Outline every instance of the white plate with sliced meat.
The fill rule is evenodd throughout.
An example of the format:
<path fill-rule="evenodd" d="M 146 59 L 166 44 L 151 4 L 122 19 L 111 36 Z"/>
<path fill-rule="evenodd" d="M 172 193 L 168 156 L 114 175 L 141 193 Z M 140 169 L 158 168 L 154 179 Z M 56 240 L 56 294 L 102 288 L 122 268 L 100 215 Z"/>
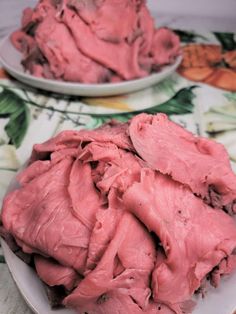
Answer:
<path fill-rule="evenodd" d="M 76 312 L 70 309 L 52 309 L 49 302 L 44 285 L 37 275 L 35 271 L 12 252 L 5 241 L 1 240 L 1 243 L 6 261 L 12 276 L 20 292 L 27 303 L 34 313 L 41 314 L 76 314 Z M 192 314 L 235 314 L 236 308 L 235 297 L 236 277 L 236 273 L 227 277 L 222 278 L 221 281 L 220 286 L 216 289 L 210 286 L 204 299 L 199 295 L 196 299 L 197 303 L 196 307 Z M 10 188 L 11 191 L 14 188 L 15 184 L 13 183 Z"/>
<path fill-rule="evenodd" d="M 198 137 L 169 120 L 165 114 L 152 115 L 140 114 L 130 120 L 130 124 L 113 121 L 95 130 L 64 131 L 46 143 L 35 145 L 30 164 L 17 179 L 21 186 L 17 189 L 16 181 L 8 188 L 11 192 L 3 202 L 2 219 L 7 232 L 14 236 L 19 248 L 23 247 L 25 252 L 32 253 L 37 273 L 17 258 L 3 242 L 3 248 L 7 263 L 19 289 L 31 308 L 38 314 L 51 314 L 56 312 L 51 310 L 43 285 L 39 277 L 50 286 L 65 286 L 61 301 L 68 307 L 78 309 L 83 313 L 154 314 L 190 313 L 195 314 L 235 314 L 236 306 L 235 296 L 236 278 L 235 266 L 236 262 L 235 249 L 236 237 L 235 220 L 230 215 L 236 211 L 235 204 L 236 178 L 230 167 L 227 153 L 223 146 L 205 138 Z M 61 309 L 57 313 L 70 314 L 74 312 Z M 109 189 L 109 201 L 104 200 Z M 193 164 L 198 171 L 194 173 Z M 195 193 L 201 189 L 202 194 Z"/>
<path fill-rule="evenodd" d="M 21 63 L 22 59 L 22 54 L 14 48 L 10 40 L 10 37 L 6 37 L 2 42 L 0 46 L 0 62 L 3 66 L 13 77 L 22 82 L 33 87 L 48 91 L 64 94 L 90 97 L 119 95 L 133 92 L 155 85 L 162 81 L 175 72 L 175 71 L 180 64 L 182 59 L 181 55 L 177 58 L 174 63 L 170 65 L 162 67 L 160 71 L 143 78 L 127 81 L 117 83 L 87 84 L 68 82 L 47 79 L 36 77 L 25 71 Z"/>

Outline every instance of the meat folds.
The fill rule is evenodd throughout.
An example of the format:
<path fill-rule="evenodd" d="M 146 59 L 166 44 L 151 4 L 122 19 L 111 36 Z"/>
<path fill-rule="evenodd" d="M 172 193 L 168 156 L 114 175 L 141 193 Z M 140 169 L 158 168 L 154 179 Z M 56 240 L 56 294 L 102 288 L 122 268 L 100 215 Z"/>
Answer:
<path fill-rule="evenodd" d="M 12 34 L 11 38 L 13 45 L 23 53 L 23 66 L 35 76 L 66 81 L 89 83 L 116 82 L 144 77 L 157 70 L 164 65 L 173 63 L 180 52 L 180 42 L 178 36 L 168 29 L 155 29 L 154 21 L 149 12 L 145 1 L 127 0 L 118 1 L 114 0 L 105 1 L 91 0 L 40 0 L 34 9 L 27 8 L 23 13 L 21 29 Z"/>
<path fill-rule="evenodd" d="M 195 136 L 171 121 L 163 114 L 153 115 L 141 114 L 124 124 L 113 121 L 95 130 L 65 131 L 44 143 L 35 145 L 29 164 L 18 176 L 19 187 L 5 197 L 2 215 L 4 233 L 11 233 L 17 244 L 24 252 L 33 256 L 37 273 L 42 280 L 50 287 L 64 287 L 63 304 L 81 313 L 98 314 L 122 313 L 135 314 L 178 314 L 191 313 L 194 306 L 192 295 L 209 281 L 215 287 L 219 284 L 221 276 L 230 274 L 236 268 L 236 224 L 231 214 L 235 213 L 236 177 L 230 167 L 229 158 L 223 146 L 207 139 Z M 92 11 L 81 10 L 81 14 L 87 19 L 92 18 Z M 111 30 L 111 34 L 99 34 L 99 36 L 116 36 L 116 30 Z"/>

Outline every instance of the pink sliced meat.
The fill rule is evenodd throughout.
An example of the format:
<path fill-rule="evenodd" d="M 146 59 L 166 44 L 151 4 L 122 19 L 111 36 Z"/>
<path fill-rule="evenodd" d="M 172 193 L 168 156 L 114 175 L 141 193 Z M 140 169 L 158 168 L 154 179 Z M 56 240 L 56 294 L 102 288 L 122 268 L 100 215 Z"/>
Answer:
<path fill-rule="evenodd" d="M 37 160 L 36 162 L 28 166 L 27 171 L 24 171 L 20 173 L 17 177 L 17 181 L 23 186 L 27 184 L 32 180 L 35 178 L 39 177 L 41 174 L 45 173 L 52 167 L 52 163 L 50 161 L 46 160 L 45 161 Z"/>
<path fill-rule="evenodd" d="M 94 0 L 40 0 L 34 9 L 26 8 L 23 13 L 21 29 L 17 31 L 18 39 L 15 33 L 12 37 L 12 43 L 19 50 L 24 53 L 22 63 L 25 69 L 35 76 L 66 81 L 86 83 L 92 83 L 117 82 L 145 77 L 154 71 L 159 70 L 162 65 L 172 63 L 180 53 L 180 43 L 176 36 L 169 30 L 163 30 L 155 29 L 154 21 L 146 5 L 146 1 L 126 0 L 119 1 L 115 0 L 106 1 Z M 28 48 L 30 39 L 35 43 L 34 54 Z"/>
<path fill-rule="evenodd" d="M 91 304 L 97 304 L 106 302 L 106 300 L 112 297 L 109 293 L 113 290 L 129 296 L 133 302 L 133 308 L 138 304 L 140 308 L 145 310 L 149 303 L 151 292 L 148 286 L 149 279 L 149 275 L 154 266 L 155 254 L 155 248 L 150 236 L 135 218 L 126 212 L 121 219 L 117 228 L 114 236 L 96 268 L 92 271 L 81 281 L 76 289 L 64 301 L 67 306 L 75 308 L 81 308 L 91 307 Z M 126 270 L 114 277 L 114 261 L 117 256 Z M 139 250 L 137 244 L 142 243 L 144 250 Z M 128 307 L 126 313 L 132 313 Z M 131 235 L 136 234 L 135 238 Z"/>
<path fill-rule="evenodd" d="M 35 40 L 30 36 L 26 34 L 22 31 L 15 31 L 15 32 L 11 34 L 11 40 L 16 48 L 26 56 L 28 56 L 32 51 L 35 48 L 36 44 Z"/>
<path fill-rule="evenodd" d="M 71 131 L 65 131 L 59 134 L 54 138 L 49 140 L 42 144 L 38 144 L 34 145 L 34 147 L 31 158 L 31 161 L 35 161 L 37 159 L 44 159 L 48 157 L 53 152 L 59 151 L 63 149 L 72 148 L 78 148 L 83 143 L 95 142 L 94 141 L 102 143 L 109 142 L 113 143 L 122 149 L 133 150 L 132 144 L 128 135 L 128 124 L 124 123 L 124 124 L 112 120 L 112 121 L 95 130 L 91 130 Z"/>
<path fill-rule="evenodd" d="M 94 227 L 96 213 L 101 207 L 102 209 L 103 202 L 102 198 L 99 194 L 94 185 L 92 179 L 91 168 L 89 164 L 83 164 L 78 158 L 73 164 L 70 174 L 70 179 L 68 187 L 68 191 L 71 201 L 72 209 L 71 207 L 72 214 L 76 217 L 90 230 Z"/>
<path fill-rule="evenodd" d="M 175 59 L 180 53 L 180 40 L 178 36 L 176 35 L 170 30 L 166 28 L 161 28 L 156 30 L 155 31 L 154 36 L 152 44 L 151 53 L 153 57 L 154 61 L 153 63 L 156 67 L 157 66 L 165 65 L 173 63 Z"/>
<path fill-rule="evenodd" d="M 93 83 L 105 81 L 110 72 L 99 64 L 88 58 L 77 48 L 75 43 L 68 28 L 52 16 L 48 16 L 38 25 L 36 32 L 35 39 L 40 50 L 48 61 L 52 73 L 55 78 L 62 79 L 69 81 L 77 81 L 87 83 Z"/>
<path fill-rule="evenodd" d="M 43 255 L 50 256 L 59 261 L 61 264 L 75 268 L 78 272 L 83 273 L 85 267 L 89 238 L 91 233 L 87 227 L 73 214 L 71 201 L 68 195 L 68 187 L 72 163 L 72 159 L 65 159 L 51 168 L 48 172 L 43 174 L 32 180 L 24 187 L 16 190 L 5 199 L 3 207 L 9 210 L 3 210 L 2 219 L 5 227 L 9 231 L 18 239 L 26 244 L 27 252 L 31 247 L 31 253 L 35 252 L 37 253 L 41 252 Z"/>
<path fill-rule="evenodd" d="M 123 198 L 128 210 L 136 216 L 148 229 L 156 234 L 162 244 L 164 251 L 164 257 L 158 259 L 154 270 L 152 274 L 152 288 L 154 301 L 159 301 L 165 303 L 178 313 L 182 303 L 188 301 L 192 295 L 199 287 L 204 277 L 225 258 L 230 257 L 236 245 L 236 232 L 235 223 L 232 218 L 222 211 L 215 211 L 202 202 L 200 199 L 193 195 L 189 189 L 179 183 L 174 181 L 169 177 L 161 174 L 150 169 L 142 169 L 141 183 L 135 183 L 128 189 Z"/>
<path fill-rule="evenodd" d="M 140 39 L 137 39 L 131 46 L 124 42 L 119 43 L 119 45 L 109 42 L 103 41 L 96 36 L 85 22 L 77 15 L 70 10 L 66 10 L 62 16 L 62 20 L 71 32 L 74 38 L 77 48 L 85 55 L 89 58 L 98 62 L 107 68 L 112 70 L 126 80 L 131 79 L 138 77 L 142 77 L 148 74 L 143 70 L 140 67 L 138 63 L 138 56 L 140 43 Z M 78 29 L 80 29 L 80 33 L 78 33 Z"/>
<path fill-rule="evenodd" d="M 21 23 L 23 29 L 24 28 L 26 27 L 32 22 L 33 18 L 33 12 L 32 8 L 26 8 L 23 12 Z"/>
<path fill-rule="evenodd" d="M 208 203 L 217 208 L 224 208 L 230 211 L 236 212 L 236 177 L 231 168 L 228 156 L 224 147 L 220 144 L 208 139 L 195 136 L 191 133 L 168 119 L 166 115 L 162 114 L 153 115 L 143 114 L 135 117 L 131 122 L 129 129 L 130 137 L 135 149 L 142 159 L 146 161 L 151 168 L 159 171 L 164 174 L 168 174 L 175 180 L 187 186 L 196 194 L 202 197 Z"/>
<path fill-rule="evenodd" d="M 130 0 L 120 1 L 112 0 L 104 2 L 100 1 L 86 0 L 85 1 L 69 0 L 68 2 L 68 6 L 75 9 L 78 14 L 86 23 L 90 25 L 92 32 L 95 33 L 98 38 L 115 43 L 119 43 L 123 41 L 129 37 L 133 33 L 137 26 L 138 20 L 137 9 L 137 5 L 134 4 L 135 1 L 128 1 Z M 123 20 L 124 9 L 126 18 Z M 119 22 L 122 20 L 122 23 Z"/>
<path fill-rule="evenodd" d="M 127 123 L 121 123 L 112 121 L 95 130 L 65 131 L 44 143 L 35 145 L 28 166 L 17 176 L 19 186 L 5 197 L 3 205 L 2 216 L 3 226 L 0 231 L 5 238 L 8 234 L 20 253 L 25 252 L 29 261 L 34 259 L 39 277 L 50 287 L 49 295 L 55 297 L 54 305 L 62 304 L 80 313 L 99 314 L 122 313 L 133 314 L 191 314 L 195 305 L 192 297 L 195 292 L 205 293 L 207 278 L 214 287 L 218 286 L 222 276 L 231 274 L 236 269 L 236 227 L 234 218 L 226 213 L 235 210 L 235 176 L 231 170 L 228 154 L 222 146 L 210 140 L 196 136 L 172 122 L 163 114 L 152 115 L 140 114 Z"/>
<path fill-rule="evenodd" d="M 79 275 L 73 269 L 69 267 L 63 266 L 56 262 L 55 260 L 43 257 L 39 255 L 35 255 L 34 261 L 36 269 L 38 275 L 47 285 L 52 286 L 58 286 L 62 285 L 63 286 L 68 290 L 72 290 L 76 285 L 80 279 Z"/>

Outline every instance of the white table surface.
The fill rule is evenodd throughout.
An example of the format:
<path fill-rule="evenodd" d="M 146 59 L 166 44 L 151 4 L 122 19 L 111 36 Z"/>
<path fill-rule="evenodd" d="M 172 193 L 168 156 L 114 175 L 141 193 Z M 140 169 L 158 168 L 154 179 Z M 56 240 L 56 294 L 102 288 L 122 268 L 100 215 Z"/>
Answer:
<path fill-rule="evenodd" d="M 178 28 L 197 30 L 203 30 L 226 31 L 236 32 L 236 18 L 231 13 L 227 16 L 221 17 L 219 13 L 214 16 L 207 15 L 205 14 L 192 16 L 186 13 L 180 15 L 180 10 L 178 11 L 179 15 L 173 15 L 173 9 L 171 15 L 167 15 L 165 6 L 165 15 L 161 14 L 156 15 L 157 26 L 163 25 Z M 15 285 L 9 273 L 7 266 L 4 264 L 0 264 L 0 314 L 33 314 L 22 298 Z M 36 2 L 33 0 L 0 0 L 0 39 L 16 28 L 20 19 L 22 9 L 26 6 Z M 156 6 L 154 9 L 154 1 L 148 1 L 154 13 L 156 10 Z M 227 1 L 233 5 L 236 4 L 235 0 L 227 0 L 226 3 L 227 6 Z M 193 9 L 189 11 L 193 13 Z M 227 13 L 225 9 L 223 13 Z M 0 205 L 2 200 L 0 198 Z M 0 193 L 1 196 L 4 193 Z"/>

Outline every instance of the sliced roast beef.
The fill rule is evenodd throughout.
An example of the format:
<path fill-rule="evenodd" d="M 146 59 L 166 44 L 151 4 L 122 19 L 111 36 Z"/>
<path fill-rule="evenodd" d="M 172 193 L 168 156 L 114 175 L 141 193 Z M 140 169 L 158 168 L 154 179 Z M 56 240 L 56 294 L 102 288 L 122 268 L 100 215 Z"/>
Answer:
<path fill-rule="evenodd" d="M 125 149 L 129 150 L 133 150 L 132 144 L 128 135 L 128 124 L 124 123 L 124 124 L 112 120 L 111 122 L 105 124 L 101 127 L 95 130 L 81 130 L 80 132 L 72 131 L 66 131 L 62 132 L 55 137 L 42 144 L 35 144 L 31 157 L 31 162 L 32 162 L 38 159 L 49 159 L 52 152 L 57 152 L 63 149 L 79 148 L 82 144 L 85 145 L 90 142 L 94 142 L 95 141 L 101 143 L 109 142 L 113 143 L 119 147 Z"/>
<path fill-rule="evenodd" d="M 180 45 L 177 37 L 170 30 L 156 31 L 154 23 L 145 1 L 115 0 L 106 1 L 90 0 L 40 0 L 34 9 L 26 8 L 23 13 L 21 29 L 16 40 L 16 34 L 11 38 L 15 47 L 24 53 L 23 65 L 31 74 L 51 79 L 87 83 L 116 82 L 144 77 L 160 68 L 162 64 L 172 63 L 180 53 Z M 27 36 L 35 41 L 36 49 L 41 51 L 46 62 L 44 66 L 39 65 L 33 55 L 19 44 L 20 41 L 28 44 Z M 125 19 L 122 17 L 125 11 Z M 29 59 L 31 62 L 29 67 Z"/>
<path fill-rule="evenodd" d="M 130 299 L 132 306 L 126 309 L 126 313 L 133 313 L 132 308 L 140 308 L 145 311 L 149 304 L 149 299 L 151 295 L 151 291 L 149 287 L 149 276 L 154 266 L 155 256 L 155 249 L 150 236 L 147 231 L 133 216 L 128 213 L 124 213 L 118 224 L 115 234 L 102 257 L 96 268 L 92 271 L 81 281 L 76 289 L 65 300 L 65 305 L 80 309 L 82 307 L 84 311 L 87 306 L 90 308 L 93 303 L 95 309 L 99 305 L 103 306 L 107 299 L 115 297 L 110 294 L 112 291 L 127 295 Z M 125 270 L 114 277 L 115 258 L 118 257 Z M 139 245 L 143 246 L 144 250 L 139 250 Z M 101 297 L 106 295 L 102 302 Z"/>
<path fill-rule="evenodd" d="M 74 267 L 78 272 L 83 273 L 85 266 L 90 234 L 89 229 L 72 213 L 72 203 L 67 190 L 69 183 L 71 169 L 73 160 L 69 159 L 65 159 L 51 168 L 48 172 L 40 175 L 32 180 L 25 186 L 12 192 L 4 201 L 4 207 L 9 209 L 3 211 L 2 217 L 3 223 L 7 230 L 11 232 L 19 241 L 27 253 L 32 252 L 41 253 L 46 256 L 50 256 L 59 261 L 62 265 Z M 86 214 L 86 208 L 83 213 Z"/>
<path fill-rule="evenodd" d="M 69 291 L 71 291 L 77 284 L 81 279 L 81 277 L 72 268 L 61 265 L 57 262 L 55 260 L 38 255 L 35 255 L 34 260 L 36 270 L 39 277 L 49 286 L 63 286 Z"/>
<path fill-rule="evenodd" d="M 181 314 L 192 313 L 194 303 L 191 297 L 196 292 L 203 292 L 207 277 L 213 286 L 218 286 L 221 277 L 234 271 L 236 267 L 236 228 L 234 219 L 225 212 L 226 208 L 234 210 L 235 188 L 235 176 L 231 170 L 228 155 L 221 145 L 209 140 L 195 136 L 167 119 L 165 115 L 160 114 L 155 116 L 141 114 L 124 124 L 112 121 L 95 130 L 65 131 L 44 143 L 35 145 L 29 164 L 17 177 L 18 187 L 4 199 L 2 218 L 4 227 L 0 227 L 0 233 L 9 235 L 16 249 L 35 259 L 36 269 L 40 278 L 47 284 L 47 290 L 53 305 L 64 305 L 75 309 L 78 313 L 101 314 L 115 313 L 124 314 Z"/>
<path fill-rule="evenodd" d="M 164 249 L 165 255 L 157 259 L 155 269 L 152 275 L 152 288 L 154 300 L 162 302 L 168 305 L 176 311 L 181 313 L 179 308 L 183 302 L 187 301 L 199 287 L 203 278 L 216 266 L 225 258 L 231 257 L 231 255 L 236 246 L 236 232 L 235 223 L 232 218 L 222 211 L 215 211 L 210 207 L 205 204 L 198 198 L 192 194 L 188 187 L 174 181 L 170 177 L 161 174 L 150 169 L 142 169 L 141 183 L 135 183 L 128 189 L 123 198 L 128 210 L 140 219 L 145 225 L 149 231 L 153 231 L 159 238 Z"/>
<path fill-rule="evenodd" d="M 217 208 L 231 208 L 232 212 L 236 212 L 236 177 L 231 168 L 228 155 L 224 147 L 220 144 L 208 139 L 195 136 L 191 133 L 168 119 L 166 115 L 160 114 L 154 116 L 145 114 L 134 117 L 129 128 L 130 137 L 136 151 L 147 163 L 151 168 L 160 171 L 161 173 L 170 175 L 173 179 L 189 187 L 193 193 L 202 197 L 205 202 Z"/>
<path fill-rule="evenodd" d="M 62 23 L 52 16 L 48 16 L 41 22 L 36 31 L 35 38 L 39 48 L 48 61 L 52 73 L 55 78 L 62 79 L 69 81 L 78 81 L 86 83 L 93 83 L 105 81 L 110 73 L 108 70 L 99 64 L 88 58 L 78 49 L 74 41 L 68 28 Z"/>
<path fill-rule="evenodd" d="M 97 37 L 86 23 L 77 15 L 70 10 L 66 10 L 63 15 L 62 20 L 64 24 L 68 27 L 72 34 L 77 47 L 83 54 L 89 58 L 98 62 L 107 68 L 117 73 L 124 79 L 129 80 L 138 77 L 142 77 L 148 74 L 148 73 L 141 69 L 138 63 L 138 59 L 139 47 L 141 42 L 140 38 L 135 41 L 130 47 L 126 42 L 122 42 L 118 45 L 111 42 L 107 42 L 102 40 Z M 78 34 L 78 29 L 81 31 Z"/>

